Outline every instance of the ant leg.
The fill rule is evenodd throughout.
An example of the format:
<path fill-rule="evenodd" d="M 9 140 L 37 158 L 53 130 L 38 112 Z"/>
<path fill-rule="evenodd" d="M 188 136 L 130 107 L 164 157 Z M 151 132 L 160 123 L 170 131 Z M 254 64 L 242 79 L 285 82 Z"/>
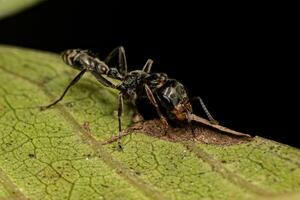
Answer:
<path fill-rule="evenodd" d="M 77 83 L 86 71 L 88 69 L 84 69 L 78 74 L 77 74 L 75 78 L 71 81 L 62 94 L 57 100 L 50 104 L 46 106 L 42 106 L 41 109 L 42 110 L 48 109 L 49 108 L 55 105 L 60 101 L 61 101 L 67 92 L 70 88 L 72 86 Z"/>
<path fill-rule="evenodd" d="M 112 59 L 114 57 L 118 54 L 118 70 L 122 75 L 126 75 L 127 73 L 127 62 L 126 57 L 125 50 L 123 46 L 120 46 L 116 48 L 110 52 L 104 61 L 104 62 L 110 66 L 109 63 Z"/>
<path fill-rule="evenodd" d="M 103 85 L 107 87 L 113 88 L 116 89 L 116 85 L 115 85 L 105 78 L 100 74 L 95 72 L 91 72 L 93 75 L 97 80 L 99 82 Z"/>
<path fill-rule="evenodd" d="M 204 103 L 202 99 L 198 96 L 199 97 L 193 97 L 191 100 L 191 101 L 196 100 L 198 100 L 199 101 L 202 108 L 205 112 L 210 122 L 214 124 L 219 124 L 219 122 L 214 119 L 208 110 Z"/>
<path fill-rule="evenodd" d="M 194 138 L 195 140 L 196 136 L 195 129 L 193 123 L 192 125 L 192 120 L 190 114 L 187 115 L 187 120 L 190 130 L 191 131 Z"/>
<path fill-rule="evenodd" d="M 142 71 L 147 72 L 145 73 L 150 73 L 153 63 L 153 60 L 152 59 L 148 59 L 144 66 L 143 67 Z"/>
<path fill-rule="evenodd" d="M 118 102 L 118 125 L 119 129 L 118 136 L 118 145 L 120 149 L 122 149 L 121 140 L 121 134 L 122 130 L 121 123 L 121 119 L 123 111 L 123 94 L 121 93 L 119 93 Z"/>
<path fill-rule="evenodd" d="M 160 118 L 160 119 L 165 127 L 163 128 L 167 129 L 168 127 L 168 123 L 166 119 L 162 114 L 157 103 L 153 94 L 151 90 L 147 84 L 143 85 L 145 86 L 145 91 L 146 89 L 147 96 L 154 107 L 155 107 L 158 114 Z"/>

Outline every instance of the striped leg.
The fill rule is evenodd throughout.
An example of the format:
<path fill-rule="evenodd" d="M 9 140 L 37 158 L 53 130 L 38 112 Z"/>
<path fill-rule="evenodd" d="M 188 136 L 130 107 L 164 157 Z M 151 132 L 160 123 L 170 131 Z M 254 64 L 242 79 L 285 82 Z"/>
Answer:
<path fill-rule="evenodd" d="M 121 134 L 122 130 L 121 123 L 121 119 L 123 111 L 123 94 L 121 93 L 119 93 L 118 102 L 118 125 L 119 129 L 118 136 L 118 145 L 120 149 L 122 149 L 121 140 Z"/>
<path fill-rule="evenodd" d="M 219 124 L 219 122 L 214 119 L 208 110 L 204 103 L 202 99 L 198 96 L 199 97 L 194 97 L 190 100 L 192 101 L 197 100 L 199 101 L 202 108 L 207 116 L 209 120 L 212 124 Z"/>
<path fill-rule="evenodd" d="M 67 92 L 71 87 L 72 86 L 76 84 L 81 78 L 86 71 L 86 69 L 83 69 L 80 73 L 76 75 L 76 76 L 68 85 L 65 89 L 64 91 L 59 98 L 52 103 L 46 106 L 42 106 L 41 109 L 41 110 L 45 110 L 55 105 L 63 99 Z"/>

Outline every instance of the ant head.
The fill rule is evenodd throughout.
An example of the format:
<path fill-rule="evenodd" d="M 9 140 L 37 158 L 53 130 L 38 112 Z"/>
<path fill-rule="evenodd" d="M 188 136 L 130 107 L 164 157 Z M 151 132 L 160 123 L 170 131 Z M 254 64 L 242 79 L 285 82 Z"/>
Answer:
<path fill-rule="evenodd" d="M 118 85 L 117 88 L 122 94 L 125 99 L 129 99 L 133 100 L 137 99 L 137 94 L 134 88 L 128 88 L 123 84 L 122 83 Z"/>

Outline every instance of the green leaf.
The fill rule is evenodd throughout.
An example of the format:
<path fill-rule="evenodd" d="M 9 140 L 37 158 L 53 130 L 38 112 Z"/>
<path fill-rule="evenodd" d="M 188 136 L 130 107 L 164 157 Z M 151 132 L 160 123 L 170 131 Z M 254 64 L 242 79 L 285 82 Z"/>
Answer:
<path fill-rule="evenodd" d="M 0 19 L 6 16 L 8 16 L 14 14 L 32 6 L 36 4 L 37 3 L 45 1 L 43 0 L 0 0 Z"/>
<path fill-rule="evenodd" d="M 300 199 L 300 150 L 291 147 L 258 137 L 250 141 L 227 142 L 233 140 L 219 133 L 214 133 L 216 137 L 206 138 L 208 132 L 203 127 L 203 142 L 183 140 L 171 140 L 166 137 L 157 137 L 139 131 L 123 137 L 123 151 L 118 150 L 115 143 L 104 144 L 117 132 L 117 92 L 102 86 L 89 74 L 85 75 L 76 86 L 72 87 L 62 102 L 58 105 L 45 111 L 40 111 L 39 106 L 49 103 L 59 96 L 69 82 L 78 72 L 65 65 L 57 54 L 5 46 L 0 46 L 0 199 L 161 199 Z M 132 112 L 127 107 L 123 117 L 123 124 L 124 128 L 130 124 Z"/>

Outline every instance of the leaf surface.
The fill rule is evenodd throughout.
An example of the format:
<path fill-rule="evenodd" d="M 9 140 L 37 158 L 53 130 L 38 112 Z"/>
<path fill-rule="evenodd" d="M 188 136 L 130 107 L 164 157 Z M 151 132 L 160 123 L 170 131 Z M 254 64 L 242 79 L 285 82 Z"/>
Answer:
<path fill-rule="evenodd" d="M 0 19 L 6 16 L 8 16 L 16 13 L 23 10 L 36 4 L 37 3 L 45 1 L 43 0 L 0 0 Z"/>
<path fill-rule="evenodd" d="M 58 105 L 45 111 L 40 111 L 39 106 L 49 103 L 59 96 L 69 82 L 78 72 L 65 65 L 57 54 L 5 46 L 0 46 L 0 199 L 154 199 L 278 199 L 300 198 L 300 151 L 296 149 L 283 144 L 257 137 L 253 141 L 229 145 L 208 144 L 190 141 L 171 141 L 149 135 L 141 132 L 133 133 L 123 138 L 124 151 L 118 151 L 115 143 L 105 144 L 117 131 L 117 91 L 105 88 L 95 81 L 91 75 L 85 74 L 81 81 L 70 89 L 63 101 Z M 127 106 L 122 120 L 124 129 L 130 124 L 132 112 Z"/>

